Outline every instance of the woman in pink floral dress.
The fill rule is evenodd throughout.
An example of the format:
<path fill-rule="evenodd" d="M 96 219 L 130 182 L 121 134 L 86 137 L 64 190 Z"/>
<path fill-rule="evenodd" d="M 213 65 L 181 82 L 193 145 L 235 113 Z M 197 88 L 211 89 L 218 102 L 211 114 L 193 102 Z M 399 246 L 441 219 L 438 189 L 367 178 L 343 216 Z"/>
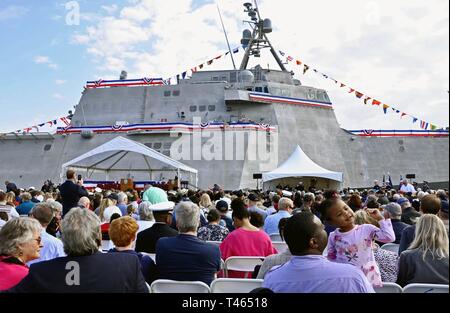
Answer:
<path fill-rule="evenodd" d="M 328 249 L 327 256 L 329 260 L 341 263 L 350 263 L 360 268 L 374 287 L 382 287 L 381 273 L 375 260 L 371 242 L 375 239 L 380 242 L 386 243 L 395 241 L 395 235 L 393 230 L 391 221 L 386 213 L 386 219 L 383 217 L 378 209 L 367 209 L 367 213 L 379 222 L 380 228 L 369 224 L 359 225 L 355 225 L 354 220 L 354 213 L 347 204 L 338 198 L 331 198 L 322 202 L 320 209 L 322 215 L 322 219 L 327 221 L 338 228 L 330 234 L 328 240 Z"/>

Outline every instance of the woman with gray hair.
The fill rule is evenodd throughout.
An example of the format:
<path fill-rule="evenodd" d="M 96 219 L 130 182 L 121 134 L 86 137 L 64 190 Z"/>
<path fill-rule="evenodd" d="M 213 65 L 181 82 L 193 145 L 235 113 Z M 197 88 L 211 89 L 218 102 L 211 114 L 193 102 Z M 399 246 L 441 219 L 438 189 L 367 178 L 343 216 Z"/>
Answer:
<path fill-rule="evenodd" d="M 415 237 L 408 250 L 403 251 L 400 256 L 399 267 L 399 272 L 397 282 L 400 286 L 405 286 L 412 283 L 449 284 L 449 239 L 443 222 L 434 214 L 425 214 L 419 218 L 416 224 Z"/>
<path fill-rule="evenodd" d="M 149 206 L 153 205 L 148 201 L 144 201 L 140 203 L 138 207 L 139 219 L 137 222 L 139 226 L 139 228 L 137 232 L 138 233 L 151 227 L 152 227 L 155 222 L 152 211 Z"/>
<path fill-rule="evenodd" d="M 38 221 L 31 218 L 26 217 L 22 218 L 16 218 L 9 221 L 4 225 L 0 231 L 0 291 L 8 289 L 18 284 L 24 277 L 28 275 L 29 269 L 26 263 L 40 257 L 40 250 L 42 246 L 41 241 L 41 234 L 42 228 Z"/>
<path fill-rule="evenodd" d="M 124 253 L 111 253 L 105 254 L 98 251 L 101 244 L 100 220 L 92 211 L 79 208 L 72 208 L 65 216 L 62 222 L 62 239 L 67 256 L 35 264 L 31 267 L 28 274 L 11 292 L 67 293 L 86 293 L 91 292 L 104 293 L 149 292 L 141 271 L 141 264 L 135 255 Z"/>

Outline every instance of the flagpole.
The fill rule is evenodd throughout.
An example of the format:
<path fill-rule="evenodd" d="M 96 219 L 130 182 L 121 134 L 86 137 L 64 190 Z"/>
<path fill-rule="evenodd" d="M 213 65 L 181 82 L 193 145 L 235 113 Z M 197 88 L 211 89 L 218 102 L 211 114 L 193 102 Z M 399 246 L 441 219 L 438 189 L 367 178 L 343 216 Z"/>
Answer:
<path fill-rule="evenodd" d="M 236 67 L 233 55 L 229 42 L 227 34 L 223 21 L 220 9 L 218 4 L 217 3 L 217 8 L 221 22 L 223 30 L 226 40 L 227 44 L 230 54 L 231 59 L 233 64 L 234 70 L 236 70 Z"/>

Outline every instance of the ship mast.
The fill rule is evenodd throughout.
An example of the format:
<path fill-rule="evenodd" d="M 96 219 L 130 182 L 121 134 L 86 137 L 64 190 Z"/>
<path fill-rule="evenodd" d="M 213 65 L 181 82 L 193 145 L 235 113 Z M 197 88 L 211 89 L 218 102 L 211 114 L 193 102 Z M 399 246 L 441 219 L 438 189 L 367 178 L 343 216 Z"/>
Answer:
<path fill-rule="evenodd" d="M 272 32 L 272 25 L 270 19 L 262 19 L 259 10 L 256 0 L 254 0 L 255 4 L 255 8 L 251 2 L 244 3 L 245 11 L 251 19 L 251 21 L 244 21 L 249 23 L 253 31 L 247 29 L 243 31 L 243 36 L 241 43 L 245 49 L 245 54 L 240 66 L 240 70 L 243 70 L 247 68 L 250 56 L 260 57 L 262 48 L 269 48 L 272 54 L 282 71 L 288 72 L 287 70 L 274 49 L 267 36 L 268 33 Z"/>

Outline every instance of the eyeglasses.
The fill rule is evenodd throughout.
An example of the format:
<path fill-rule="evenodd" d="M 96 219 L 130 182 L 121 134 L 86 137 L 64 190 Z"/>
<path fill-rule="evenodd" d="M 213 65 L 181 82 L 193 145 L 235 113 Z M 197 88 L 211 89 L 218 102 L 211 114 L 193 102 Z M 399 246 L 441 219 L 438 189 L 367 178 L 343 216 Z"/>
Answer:
<path fill-rule="evenodd" d="M 32 239 L 34 240 L 39 244 L 41 244 L 42 240 L 41 237 L 36 238 Z"/>

